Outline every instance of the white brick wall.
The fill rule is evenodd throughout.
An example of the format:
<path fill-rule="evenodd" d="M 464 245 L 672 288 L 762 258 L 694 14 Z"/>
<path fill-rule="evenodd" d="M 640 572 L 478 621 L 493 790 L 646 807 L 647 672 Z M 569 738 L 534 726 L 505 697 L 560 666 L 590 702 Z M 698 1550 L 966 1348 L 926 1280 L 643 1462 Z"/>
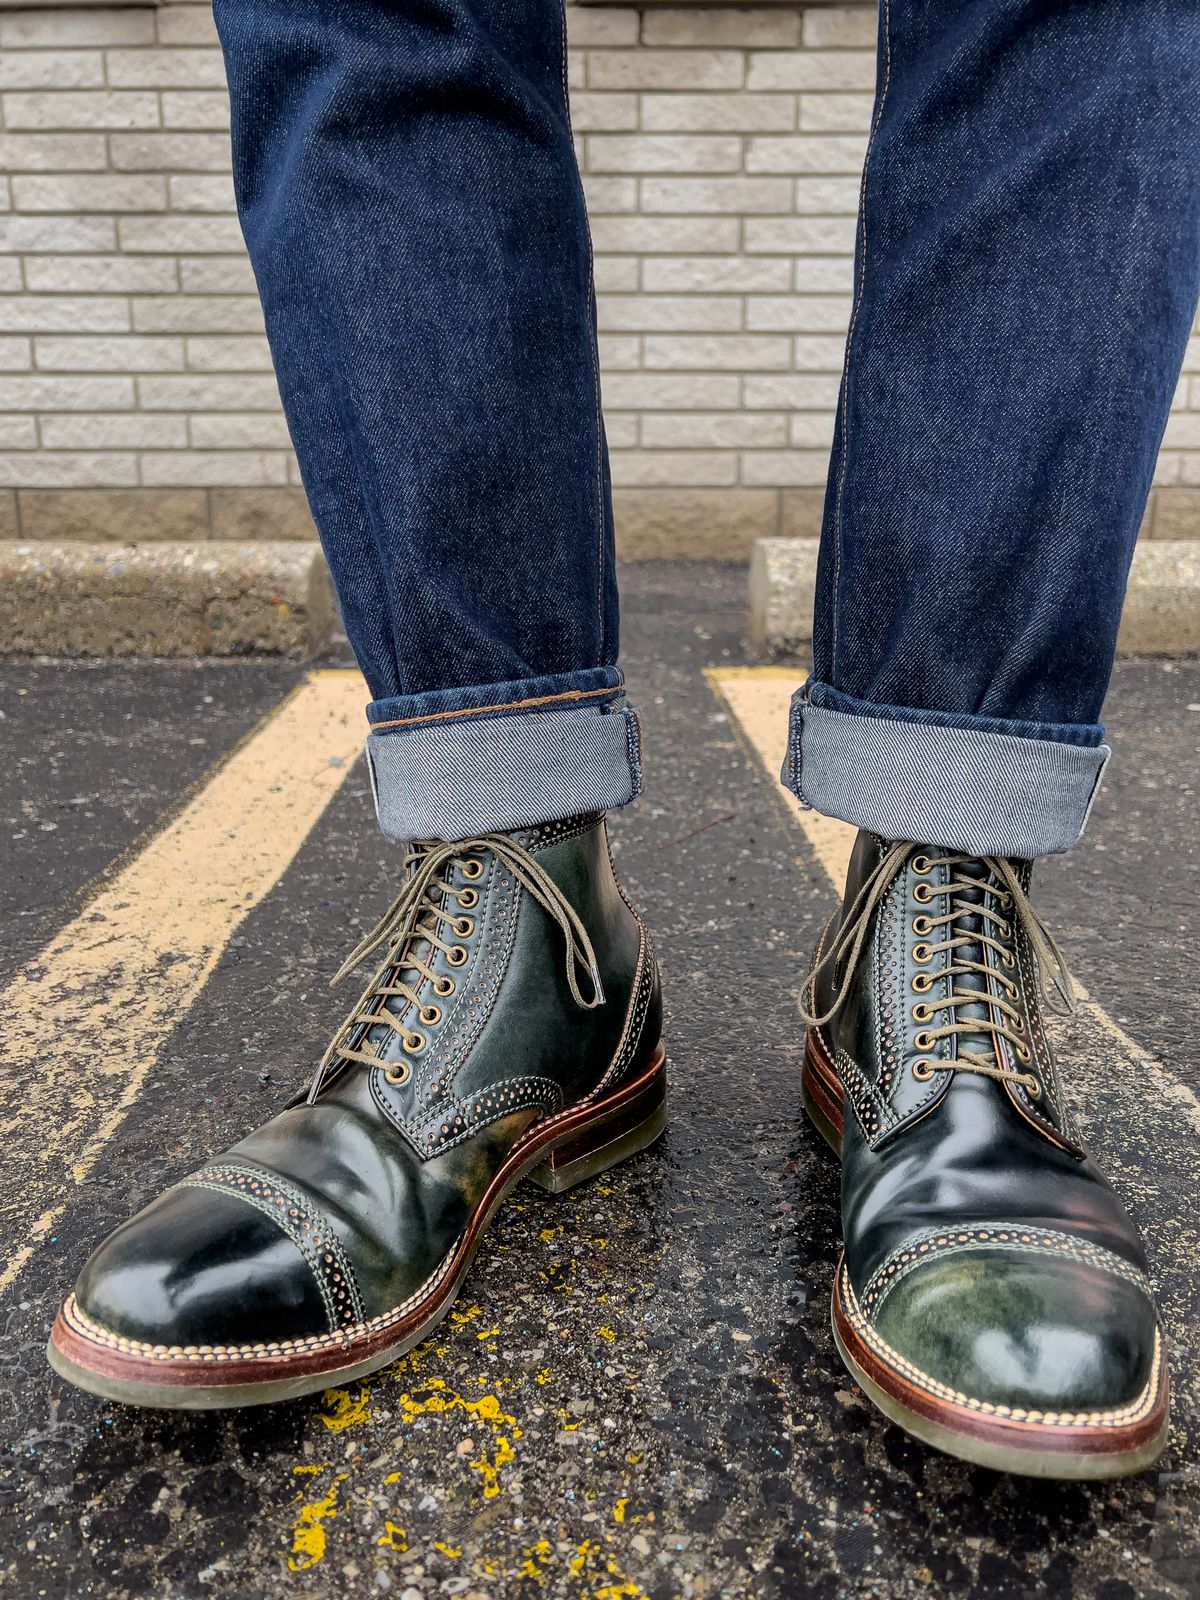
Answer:
<path fill-rule="evenodd" d="M 570 11 L 572 107 L 596 245 L 605 398 L 621 519 L 650 527 L 649 544 L 666 554 L 709 525 L 708 553 L 739 552 L 753 533 L 816 528 L 849 307 L 855 207 L 874 79 L 874 11 L 869 5 L 723 10 L 707 7 Z M 175 0 L 156 8 L 0 10 L 0 532 L 52 533 L 52 491 L 108 491 L 67 518 L 96 518 L 112 535 L 141 490 L 188 534 L 230 531 L 231 505 L 253 506 L 233 528 L 272 532 L 273 503 L 303 532 L 296 467 L 281 418 L 259 311 L 233 211 L 222 66 L 207 2 Z M 1157 474 L 1174 498 L 1158 532 L 1180 532 L 1184 511 L 1200 525 L 1200 339 L 1194 341 Z M 219 491 L 276 491 L 237 502 Z"/>

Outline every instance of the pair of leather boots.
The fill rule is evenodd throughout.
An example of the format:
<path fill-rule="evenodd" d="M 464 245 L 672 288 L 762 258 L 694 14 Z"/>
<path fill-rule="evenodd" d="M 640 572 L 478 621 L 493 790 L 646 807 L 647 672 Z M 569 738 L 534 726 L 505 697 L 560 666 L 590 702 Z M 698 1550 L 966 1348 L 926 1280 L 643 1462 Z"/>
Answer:
<path fill-rule="evenodd" d="M 410 847 L 400 895 L 338 976 L 373 958 L 378 967 L 307 1089 L 266 1125 L 165 1192 L 96 1250 L 55 1322 L 48 1355 L 63 1377 L 106 1398 L 159 1407 L 229 1407 L 279 1400 L 342 1384 L 382 1367 L 424 1338 L 449 1309 L 499 1202 L 523 1177 L 558 1192 L 609 1168 L 659 1137 L 667 1109 L 659 979 L 650 937 L 615 876 L 603 817 L 587 816 L 516 833 Z M 805 985 L 804 1106 L 842 1159 L 844 1251 L 833 1284 L 833 1331 L 845 1364 L 877 1407 L 912 1434 L 954 1455 L 1000 1469 L 1059 1478 L 1108 1478 L 1146 1468 L 1166 1442 L 1167 1376 L 1161 1334 L 1136 1230 L 1073 1134 L 1045 1033 L 1040 972 L 1067 973 L 1028 898 L 1029 864 L 886 841 L 859 835 L 843 907 L 824 932 Z"/>

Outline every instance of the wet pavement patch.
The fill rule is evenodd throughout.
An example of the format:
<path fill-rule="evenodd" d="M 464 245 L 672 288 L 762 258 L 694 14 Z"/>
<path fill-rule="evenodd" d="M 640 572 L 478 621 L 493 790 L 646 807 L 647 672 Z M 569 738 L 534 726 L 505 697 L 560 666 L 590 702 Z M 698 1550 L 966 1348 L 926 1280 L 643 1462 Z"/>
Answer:
<path fill-rule="evenodd" d="M 371 1382 L 280 1407 L 198 1416 L 136 1412 L 80 1396 L 48 1373 L 41 1353 L 54 1308 L 94 1241 L 159 1189 L 272 1113 L 309 1071 L 344 1008 L 326 980 L 389 899 L 398 853 L 373 831 L 365 773 L 354 767 L 276 888 L 242 921 L 204 989 L 167 1042 L 135 1105 L 48 1239 L 4 1298 L 0 1555 L 8 1594 L 260 1598 L 283 1596 L 647 1597 L 1024 1596 L 1173 1600 L 1200 1592 L 1200 1399 L 1195 1391 L 1198 1150 L 1192 912 L 1200 869 L 1192 837 L 1200 668 L 1131 662 L 1118 668 L 1109 713 L 1118 757 L 1081 850 L 1045 868 L 1040 903 L 1087 987 L 1178 1089 L 1079 1020 L 1065 1036 L 1063 1068 L 1083 1127 L 1148 1236 L 1177 1374 L 1172 1443 L 1157 1472 L 1101 1488 L 1023 1482 L 959 1464 L 914 1443 L 871 1410 L 838 1363 L 827 1319 L 837 1247 L 838 1167 L 801 1117 L 795 998 L 808 948 L 831 904 L 828 882 L 807 841 L 705 681 L 702 668 L 740 662 L 742 573 L 731 569 L 634 568 L 626 585 L 626 666 L 647 723 L 651 789 L 615 826 L 618 867 L 652 926 L 664 964 L 674 1112 L 667 1136 L 652 1152 L 558 1199 L 525 1186 L 505 1208 L 439 1334 Z M 130 668 L 94 721 L 128 729 L 157 708 L 163 750 L 162 809 L 204 770 L 179 756 L 206 713 L 171 687 L 170 668 Z M 151 820 L 147 798 L 126 822 L 114 806 L 78 830 L 93 854 L 115 855 Z M 79 883 L 46 833 L 36 845 L 53 878 L 51 931 L 70 920 Z M 245 705 L 234 741 L 299 675 L 267 666 Z M 44 717 L 70 706 L 89 669 L 71 666 L 40 680 Z M 125 768 L 148 797 L 159 763 L 133 738 Z M 70 782 L 84 795 L 90 768 L 81 761 Z"/>

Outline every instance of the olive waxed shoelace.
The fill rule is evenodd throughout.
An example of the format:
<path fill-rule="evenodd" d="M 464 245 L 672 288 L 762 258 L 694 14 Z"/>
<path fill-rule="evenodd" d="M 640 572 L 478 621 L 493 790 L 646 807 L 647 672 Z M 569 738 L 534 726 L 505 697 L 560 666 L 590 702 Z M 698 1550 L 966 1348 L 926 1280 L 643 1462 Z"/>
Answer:
<path fill-rule="evenodd" d="M 373 1067 L 394 1067 L 373 1049 L 367 1037 L 372 1026 L 383 1026 L 400 1037 L 404 1050 L 413 1055 L 425 1046 L 425 1037 L 402 1020 L 409 1006 L 416 1007 L 423 1020 L 432 1021 L 434 1008 L 401 975 L 411 972 L 428 981 L 436 994 L 444 996 L 453 991 L 453 979 L 436 973 L 413 947 L 422 941 L 445 954 L 451 965 L 461 965 L 466 956 L 465 948 L 442 937 L 443 927 L 465 938 L 464 919 L 452 911 L 450 902 L 463 894 L 441 875 L 446 868 L 478 859 L 471 852 L 485 851 L 497 857 L 516 881 L 562 930 L 565 942 L 565 973 L 572 998 L 585 1010 L 605 1003 L 596 955 L 584 923 L 556 882 L 531 854 L 506 835 L 480 835 L 455 842 L 421 841 L 411 845 L 404 861 L 405 885 L 376 925 L 351 952 L 330 982 L 335 988 L 376 951 L 386 948 L 386 955 L 321 1060 L 307 1097 L 312 1103 L 332 1065 L 342 1060 Z M 580 970 L 587 972 L 591 993 L 587 998 L 578 984 Z M 407 1002 L 394 1013 L 386 1003 L 393 998 Z M 358 1029 L 365 1029 L 357 1045 L 351 1042 Z"/>
<path fill-rule="evenodd" d="M 929 1061 L 926 1076 L 934 1070 L 967 1071 L 1003 1081 L 1016 1081 L 1036 1096 L 1041 1086 L 1034 1074 L 1015 1071 L 1001 1064 L 999 1041 L 1003 1038 L 1021 1060 L 1030 1060 L 1022 1013 L 1011 1003 L 1020 997 L 1019 986 L 985 962 L 963 954 L 964 946 L 982 946 L 995 951 L 1006 971 L 1016 964 L 1007 944 L 1013 932 L 1007 913 L 1014 917 L 1030 943 L 1039 975 L 1050 969 L 1068 1010 L 1075 1009 L 1073 983 L 1060 949 L 1032 905 L 1009 860 L 950 852 L 936 856 L 914 843 L 894 843 L 864 883 L 847 912 L 835 944 L 810 971 L 801 991 L 800 1015 L 808 1026 L 821 1026 L 839 1013 L 846 1000 L 865 947 L 872 916 L 894 881 L 917 851 L 928 859 L 927 871 L 944 866 L 951 871 L 947 884 L 927 883 L 927 904 L 939 897 L 951 897 L 947 910 L 925 915 L 930 936 L 942 929 L 950 936 L 936 942 L 926 941 L 927 959 L 949 952 L 952 960 L 935 978 L 981 977 L 998 980 L 1004 995 L 974 988 L 951 987 L 945 999 L 922 1001 L 930 1018 L 939 1011 L 949 1012 L 950 1021 L 922 1030 L 923 1047 L 931 1051 L 942 1040 L 967 1035 L 991 1034 L 993 1051 L 988 1055 L 963 1047 L 953 1059 Z M 822 1014 L 816 1013 L 815 988 L 818 975 L 832 963 L 836 967 L 846 958 L 830 1007 Z M 957 1007 L 975 1003 L 988 1007 L 987 1016 L 960 1020 Z M 980 922 L 977 932 L 954 926 L 966 917 Z M 965 868 L 983 865 L 989 876 L 977 877 Z M 955 897 L 972 893 L 980 896 L 977 901 Z M 987 903 L 988 897 L 999 903 L 999 910 Z"/>

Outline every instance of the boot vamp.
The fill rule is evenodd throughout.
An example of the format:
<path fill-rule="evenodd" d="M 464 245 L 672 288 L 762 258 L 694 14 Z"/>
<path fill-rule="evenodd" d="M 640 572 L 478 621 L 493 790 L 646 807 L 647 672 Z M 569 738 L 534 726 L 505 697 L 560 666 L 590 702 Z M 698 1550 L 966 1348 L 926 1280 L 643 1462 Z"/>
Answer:
<path fill-rule="evenodd" d="M 1050 1142 L 1024 1120 L 998 1085 L 982 1077 L 959 1073 L 942 1099 L 923 1117 L 872 1150 L 852 1117 L 848 1117 L 843 1170 L 843 1217 L 847 1259 L 856 1288 L 898 1249 L 931 1229 L 1007 1222 L 1061 1231 L 1106 1249 L 1144 1271 L 1147 1264 L 1140 1240 L 1119 1199 L 1093 1163 Z"/>

